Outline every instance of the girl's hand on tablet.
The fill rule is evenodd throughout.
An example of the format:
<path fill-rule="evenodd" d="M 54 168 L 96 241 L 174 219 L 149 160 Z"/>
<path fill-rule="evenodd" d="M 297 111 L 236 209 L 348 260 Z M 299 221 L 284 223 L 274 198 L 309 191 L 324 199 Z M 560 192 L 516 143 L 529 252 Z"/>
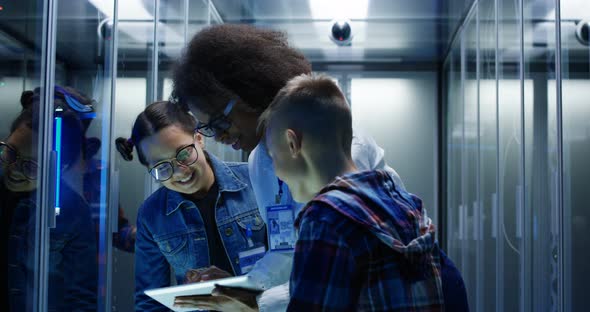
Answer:
<path fill-rule="evenodd" d="M 233 276 L 231 274 L 216 267 L 217 266 L 212 266 L 207 268 L 193 269 L 189 270 L 185 275 L 185 284 L 189 283 L 193 283 L 206 281 L 219 279 Z"/>

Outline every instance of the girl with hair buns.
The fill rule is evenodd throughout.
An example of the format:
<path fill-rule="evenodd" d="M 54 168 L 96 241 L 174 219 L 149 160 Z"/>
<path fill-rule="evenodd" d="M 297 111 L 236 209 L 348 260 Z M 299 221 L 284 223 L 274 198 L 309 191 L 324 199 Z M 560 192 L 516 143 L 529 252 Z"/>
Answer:
<path fill-rule="evenodd" d="M 63 144 L 60 167 L 62 168 L 59 182 L 60 214 L 56 216 L 55 227 L 49 231 L 48 296 L 47 311 L 96 311 L 98 288 L 97 255 L 96 236 L 88 202 L 84 198 L 79 183 L 85 171 L 80 169 L 84 156 L 84 133 L 87 126 L 78 112 L 70 108 L 65 97 L 73 96 L 74 89 L 56 87 L 53 106 L 61 111 L 63 132 L 61 137 Z M 38 144 L 37 140 L 39 123 L 38 117 L 40 92 L 36 90 L 23 92 L 21 99 L 22 110 L 10 126 L 10 134 L 0 144 L 0 199 L 0 213 L 6 235 L 2 241 L 2 260 L 8 280 L 3 284 L 6 294 L 1 311 L 29 311 L 35 309 L 32 298 L 35 291 L 34 272 L 37 267 L 35 260 L 36 212 L 39 208 L 37 200 L 37 174 L 39 166 L 37 158 Z"/>
<path fill-rule="evenodd" d="M 138 212 L 135 256 L 136 311 L 168 311 L 165 307 L 144 294 L 147 289 L 170 286 L 170 268 L 173 268 L 177 284 L 245 274 L 250 268 L 242 265 L 240 258 L 242 252 L 250 251 L 262 257 L 266 249 L 266 238 L 265 225 L 259 213 L 249 181 L 247 164 L 224 162 L 204 150 L 203 136 L 194 131 L 196 122 L 192 116 L 178 105 L 165 101 L 150 104 L 137 118 L 133 126 L 131 138 L 120 138 L 116 140 L 117 148 L 125 160 L 132 161 L 134 148 L 139 160 L 155 180 L 163 185 L 143 203 Z M 242 308 L 237 304 L 231 308 L 236 311 Z"/>

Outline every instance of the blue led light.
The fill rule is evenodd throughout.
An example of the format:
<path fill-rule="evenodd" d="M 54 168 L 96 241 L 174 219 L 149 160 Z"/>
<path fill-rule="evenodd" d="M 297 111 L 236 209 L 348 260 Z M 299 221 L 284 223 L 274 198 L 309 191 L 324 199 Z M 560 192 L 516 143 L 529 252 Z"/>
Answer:
<path fill-rule="evenodd" d="M 55 117 L 55 149 L 57 157 L 56 163 L 56 173 L 55 202 L 56 212 L 60 212 L 60 191 L 61 169 L 61 148 L 62 140 L 61 142 L 62 128 L 62 117 Z"/>

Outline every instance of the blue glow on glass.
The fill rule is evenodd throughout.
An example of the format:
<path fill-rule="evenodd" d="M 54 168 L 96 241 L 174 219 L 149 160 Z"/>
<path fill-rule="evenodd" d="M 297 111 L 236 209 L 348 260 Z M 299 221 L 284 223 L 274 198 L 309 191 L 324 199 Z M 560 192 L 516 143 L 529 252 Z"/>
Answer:
<path fill-rule="evenodd" d="M 56 211 L 59 211 L 60 207 L 60 191 L 61 169 L 61 153 L 62 143 L 61 139 L 62 131 L 62 117 L 55 117 L 55 148 L 57 156 L 56 172 L 55 203 Z"/>

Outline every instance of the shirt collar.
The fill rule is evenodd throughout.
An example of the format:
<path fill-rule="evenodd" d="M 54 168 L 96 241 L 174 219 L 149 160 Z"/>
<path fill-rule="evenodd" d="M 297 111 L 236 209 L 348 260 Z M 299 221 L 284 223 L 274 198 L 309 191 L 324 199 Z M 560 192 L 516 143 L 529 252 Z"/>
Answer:
<path fill-rule="evenodd" d="M 240 191 L 248 186 L 247 182 L 240 179 L 225 162 L 221 161 L 213 155 L 204 151 L 208 160 L 209 165 L 212 167 L 217 184 L 219 188 L 219 192 L 236 192 Z M 167 190 L 167 200 L 166 215 L 169 215 L 183 206 L 190 205 L 194 206 L 193 202 L 187 199 L 180 193 L 173 191 Z"/>

